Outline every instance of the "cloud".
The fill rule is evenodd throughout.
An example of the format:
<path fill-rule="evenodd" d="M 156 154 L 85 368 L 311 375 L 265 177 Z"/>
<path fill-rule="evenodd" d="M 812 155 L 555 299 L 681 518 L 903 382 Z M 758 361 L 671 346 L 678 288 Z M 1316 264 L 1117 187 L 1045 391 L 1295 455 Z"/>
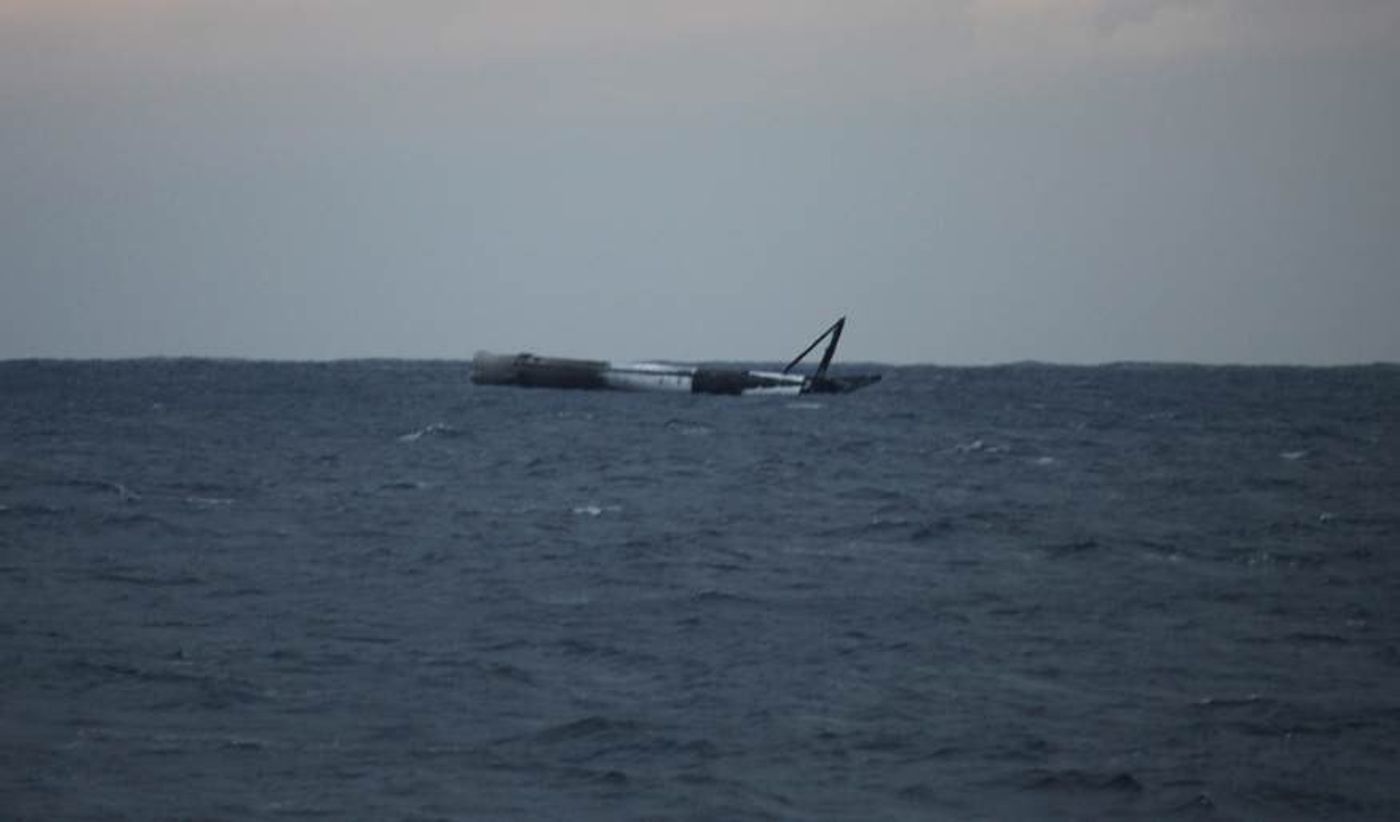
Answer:
<path fill-rule="evenodd" d="M 1053 62 L 1093 59 L 1186 59 L 1204 50 L 1341 47 L 1400 38 L 1400 4 L 1384 0 L 1015 0 L 873 0 L 859 4 L 792 0 L 712 0 L 702 3 L 643 0 L 500 0 L 467 4 L 434 0 L 405 0 L 390 4 L 368 0 L 303 0 L 297 3 L 237 0 L 0 0 L 0 43 L 26 51 L 41 64 L 112 69 L 195 67 L 224 71 L 320 72 L 329 69 L 432 69 L 455 71 L 577 61 L 645 68 L 705 59 L 719 82 L 732 82 L 723 62 L 734 61 L 770 76 L 806 72 L 816 82 L 844 76 L 882 84 L 918 83 L 918 78 L 990 70 L 1022 70 Z M 666 78 L 633 77 L 632 83 L 659 82 Z"/>
<path fill-rule="evenodd" d="M 696 319 L 688 352 L 676 328 L 645 325 L 688 304 L 697 318 L 735 315 L 737 327 L 772 330 L 766 306 L 784 304 L 796 323 L 838 304 L 872 320 L 859 339 L 900 358 L 1239 356 L 1238 338 L 1257 332 L 1287 358 L 1343 349 L 1309 329 L 1322 318 L 1361 355 L 1393 351 L 1394 258 L 1396 75 L 1400 4 L 1370 0 L 796 0 L 452 2 L 441 0 L 0 0 L 0 279 L 17 298 L 0 303 L 0 349 L 25 351 L 449 352 L 479 342 L 545 346 L 598 332 L 596 354 L 747 355 L 770 343 L 735 333 L 730 350 L 713 350 L 713 333 Z M 1188 330 L 1203 306 L 1218 313 L 1214 337 Z M 548 306 L 532 326 L 518 322 L 521 299 Z M 998 335 L 985 334 L 986 311 L 999 312 Z M 1159 321 L 1149 335 L 1135 317 Z"/>

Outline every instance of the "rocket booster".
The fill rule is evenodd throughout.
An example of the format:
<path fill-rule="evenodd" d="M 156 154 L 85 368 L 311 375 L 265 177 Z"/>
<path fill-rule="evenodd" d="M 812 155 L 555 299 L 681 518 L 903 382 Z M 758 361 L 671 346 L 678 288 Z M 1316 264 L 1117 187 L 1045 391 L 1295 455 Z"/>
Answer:
<path fill-rule="evenodd" d="M 728 395 L 794 395 L 814 393 L 845 393 L 878 381 L 880 374 L 829 377 L 826 372 L 844 324 L 844 316 L 825 332 L 782 371 L 713 368 L 652 362 L 622 363 L 594 360 L 542 357 L 527 353 L 513 355 L 478 352 L 473 360 L 471 380 L 476 384 L 577 389 L 601 389 L 680 392 Z M 829 335 L 831 340 L 815 374 L 792 373 L 791 369 Z"/>

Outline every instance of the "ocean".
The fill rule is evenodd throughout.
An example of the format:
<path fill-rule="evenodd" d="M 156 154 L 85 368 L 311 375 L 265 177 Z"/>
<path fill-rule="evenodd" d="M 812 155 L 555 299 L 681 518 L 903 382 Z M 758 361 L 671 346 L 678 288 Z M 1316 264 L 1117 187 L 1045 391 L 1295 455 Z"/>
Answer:
<path fill-rule="evenodd" d="M 575 392 L 470 385 L 465 363 L 400 361 L 301 363 L 158 360 L 0 362 L 0 818 L 16 820 L 303 819 L 595 820 L 1398 819 L 1400 806 L 1400 367 L 1295 368 L 1138 365 L 887 368 L 884 382 L 848 396 L 778 398 Z"/>

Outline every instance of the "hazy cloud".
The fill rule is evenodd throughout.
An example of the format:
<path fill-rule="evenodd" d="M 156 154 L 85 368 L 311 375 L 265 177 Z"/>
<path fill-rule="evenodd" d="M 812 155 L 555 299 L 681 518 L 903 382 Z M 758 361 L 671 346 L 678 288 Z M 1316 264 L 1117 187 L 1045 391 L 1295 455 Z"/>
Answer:
<path fill-rule="evenodd" d="M 1399 304 L 1400 118 L 1400 3 L 1377 0 L 914 0 L 749 2 L 330 0 L 0 0 L 0 354 L 203 353 L 274 356 L 467 355 L 477 346 L 613 355 L 780 356 L 837 312 L 853 313 L 849 354 L 894 360 L 1119 359 L 1346 360 L 1400 357 L 1390 306 Z"/>
<path fill-rule="evenodd" d="M 959 0 L 952 2 L 881 0 L 858 4 L 788 0 L 687 2 L 522 0 L 468 3 L 416 0 L 388 4 L 371 0 L 4 0 L 0 13 L 10 64 L 27 63 L 30 69 L 9 81 L 42 80 L 44 72 L 76 67 L 119 74 L 151 69 L 284 74 L 429 69 L 452 71 L 555 62 L 654 66 L 660 63 L 703 62 L 717 84 L 742 83 L 713 60 L 734 60 L 766 79 L 803 70 L 817 82 L 842 76 L 917 90 L 940 73 L 1029 67 L 1046 61 L 1145 57 L 1186 59 L 1204 49 L 1248 50 L 1345 48 L 1364 42 L 1384 42 L 1400 33 L 1400 4 L 1383 0 L 1016 0 Z M 670 78 L 637 76 L 631 83 L 660 83 Z"/>

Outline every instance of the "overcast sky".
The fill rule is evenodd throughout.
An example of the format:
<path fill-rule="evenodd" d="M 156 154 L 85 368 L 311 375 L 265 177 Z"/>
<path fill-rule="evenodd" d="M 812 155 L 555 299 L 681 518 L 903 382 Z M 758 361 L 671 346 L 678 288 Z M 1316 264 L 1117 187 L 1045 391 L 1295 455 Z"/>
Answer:
<path fill-rule="evenodd" d="M 173 355 L 287 358 L 468 357 L 477 349 L 620 358 L 785 359 L 840 314 L 850 315 L 841 359 L 968 364 L 1034 359 L 1061 362 L 1133 360 L 1326 364 L 1400 359 L 1400 0 L 462 0 L 0 0 L 0 358 Z"/>

